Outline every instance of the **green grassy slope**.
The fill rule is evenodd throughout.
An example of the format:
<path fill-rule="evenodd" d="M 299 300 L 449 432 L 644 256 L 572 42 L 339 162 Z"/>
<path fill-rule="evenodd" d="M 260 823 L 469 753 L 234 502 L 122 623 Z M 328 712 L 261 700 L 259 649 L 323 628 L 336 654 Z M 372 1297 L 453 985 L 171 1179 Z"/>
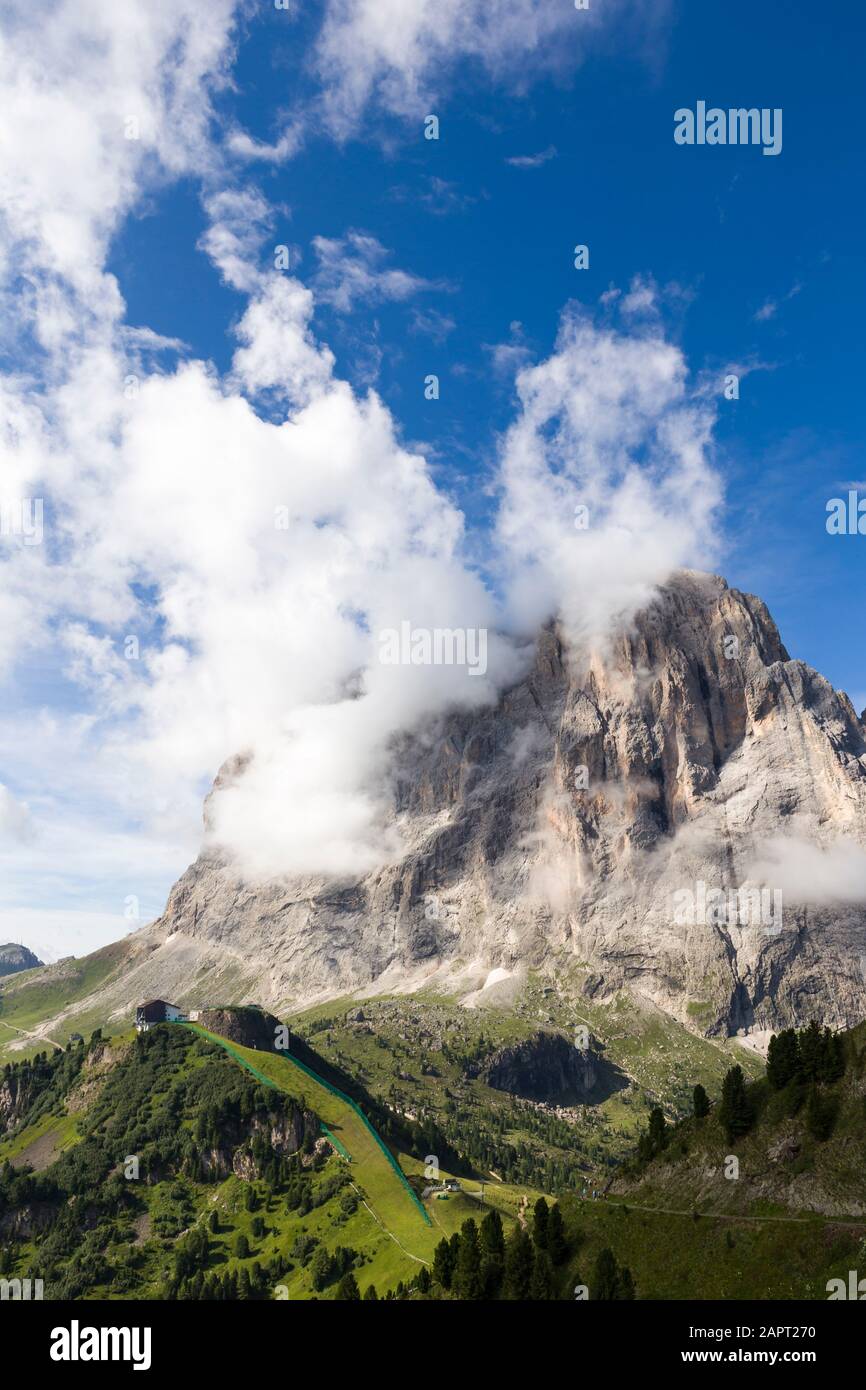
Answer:
<path fill-rule="evenodd" d="M 77 1299 L 166 1297 L 178 1276 L 177 1255 L 196 1232 L 205 1241 L 206 1259 L 195 1266 L 204 1278 L 250 1277 L 255 1297 L 334 1298 L 338 1281 L 317 1282 L 316 1261 L 324 1250 L 335 1259 L 346 1249 L 362 1293 L 373 1283 L 381 1294 L 399 1284 L 409 1285 L 432 1259 L 436 1242 L 478 1211 L 478 1202 L 463 1192 L 436 1203 L 429 1221 L 356 1108 L 284 1056 L 259 1052 L 185 1027 L 165 1025 L 140 1038 L 130 1034 L 50 1056 L 32 1072 L 21 1063 L 5 1083 L 28 1098 L 20 1122 L 0 1143 L 0 1276 L 45 1277 L 47 1296 Z M 261 1136 L 272 1132 L 276 1113 L 306 1114 L 316 1137 L 321 1120 L 351 1155 L 349 1162 L 307 1141 L 269 1175 L 260 1162 L 273 1151 Z M 214 1143 L 226 1146 L 234 1168 L 208 1178 L 202 1167 Z M 506 1225 L 511 1225 L 522 1193 L 497 1193 Z M 141 1164 L 138 1179 L 125 1180 L 124 1167 L 132 1154 Z M 409 1172 L 420 1173 L 420 1161 L 404 1157 Z M 262 1086 L 249 1068 L 273 1084 Z"/>
<path fill-rule="evenodd" d="M 643 1204 L 738 1215 L 770 1214 L 821 1215 L 843 1219 L 866 1219 L 866 1023 L 845 1034 L 846 1070 L 840 1080 L 814 1088 L 816 1097 L 829 1109 L 829 1133 L 816 1134 L 810 1121 L 810 1086 L 800 1081 L 775 1091 L 765 1078 L 746 1087 L 754 1122 L 748 1132 L 733 1140 L 727 1136 L 716 1105 L 705 1119 L 686 1118 L 671 1133 L 663 1151 L 645 1166 L 635 1165 L 621 1174 L 614 1183 L 615 1194 Z"/>
<path fill-rule="evenodd" d="M 458 1231 L 468 1216 L 482 1217 L 477 1178 L 461 1178 L 462 1190 L 443 1201 L 427 1198 L 428 1224 L 356 1108 L 286 1055 L 262 1052 L 186 1027 L 163 1025 L 149 1034 L 98 1041 L 40 1063 L 37 1076 L 17 1068 L 11 1092 L 28 1097 L 21 1123 L 0 1142 L 0 1276 L 46 1277 L 48 1296 L 78 1299 L 188 1297 L 335 1298 L 339 1279 L 316 1273 L 322 1259 L 348 1259 L 360 1290 L 412 1289 L 440 1239 Z M 555 1272 L 555 1297 L 573 1300 L 577 1286 L 592 1283 L 598 1253 L 606 1247 L 632 1272 L 640 1299 L 825 1299 L 827 1282 L 863 1265 L 866 1252 L 866 1024 L 847 1035 L 845 1073 L 818 1087 L 833 1112 L 832 1128 L 816 1136 L 807 1099 L 791 1087 L 775 1092 L 762 1080 L 747 1090 L 754 1117 L 750 1133 L 729 1141 L 716 1110 L 668 1129 L 665 1145 L 652 1159 L 620 1169 L 605 1199 L 561 1198 L 569 1250 Z M 484 1200 L 501 1212 L 507 1235 L 529 1219 L 538 1190 L 490 1178 Z M 276 1160 L 270 1137 L 286 1115 L 305 1116 L 303 1148 Z M 191 1241 L 198 1241 L 195 1279 L 231 1281 L 232 1293 L 194 1292 L 178 1263 Z M 398 1155 L 403 1171 L 421 1189 L 424 1147 Z M 349 1162 L 317 1143 L 321 1122 L 352 1157 Z M 127 1182 L 122 1169 L 131 1153 L 140 1158 L 140 1179 Z M 725 1161 L 732 1153 L 740 1163 L 736 1179 L 725 1177 Z M 227 1155 L 217 1172 L 209 1167 L 215 1144 Z"/>
<path fill-rule="evenodd" d="M 23 972 L 0 982 L 0 1062 L 34 1055 L 52 1044 L 49 1039 L 64 1046 L 72 1030 L 86 1036 L 95 1028 L 105 1025 L 104 1011 L 98 1007 L 67 1022 L 62 1019 L 63 1012 L 98 989 L 123 968 L 129 957 L 129 940 L 121 940 L 80 959 L 73 959 Z"/>
<path fill-rule="evenodd" d="M 821 1216 L 789 1220 L 749 1219 L 698 1215 L 691 1211 L 641 1210 L 626 1199 L 583 1201 L 567 1196 L 561 1203 L 573 1253 L 560 1284 L 560 1297 L 574 1299 L 577 1284 L 591 1284 L 596 1259 L 603 1248 L 611 1248 L 619 1262 L 631 1268 L 639 1298 L 681 1300 L 793 1300 L 826 1299 L 828 1279 L 846 1276 L 850 1269 L 864 1266 L 866 1220 L 849 1226 Z"/>
<path fill-rule="evenodd" d="M 525 1186 L 560 1192 L 608 1175 L 612 1164 L 628 1158 L 654 1104 L 662 1104 L 670 1116 L 684 1113 L 696 1082 L 717 1093 L 724 1073 L 736 1059 L 754 1077 L 764 1070 L 759 1058 L 730 1041 L 712 1041 L 695 1036 L 656 1011 L 641 1010 L 624 997 L 607 1006 L 574 1006 L 531 979 L 514 1007 L 467 1010 L 457 1002 L 422 992 L 411 997 L 377 998 L 362 1001 L 363 1022 L 354 1022 L 358 1001 L 344 998 L 295 1015 L 291 1026 L 311 1041 L 322 1056 L 359 1078 L 377 1100 L 410 1117 L 430 1117 L 448 1140 L 484 1174 L 495 1173 Z M 572 1037 L 578 1024 L 586 1024 L 602 1044 L 604 1060 L 620 1072 L 624 1085 L 598 1104 L 574 1107 L 565 1115 L 514 1098 L 471 1075 L 471 1065 L 502 1046 L 522 1040 L 541 1028 L 555 1028 Z"/>
<path fill-rule="evenodd" d="M 350 1175 L 362 1190 L 366 1201 L 381 1225 L 409 1255 L 424 1260 L 431 1259 L 430 1220 L 405 1182 L 391 1164 L 374 1132 L 352 1105 L 288 1055 L 270 1054 L 230 1043 L 194 1025 L 186 1025 L 210 1041 L 222 1046 L 284 1092 L 312 1108 L 349 1157 Z"/>

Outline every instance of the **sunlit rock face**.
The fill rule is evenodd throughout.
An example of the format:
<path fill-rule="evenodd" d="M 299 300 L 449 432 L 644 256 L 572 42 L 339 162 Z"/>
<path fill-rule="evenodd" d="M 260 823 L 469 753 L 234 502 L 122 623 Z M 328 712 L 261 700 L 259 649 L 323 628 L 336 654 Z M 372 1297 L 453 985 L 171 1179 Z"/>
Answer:
<path fill-rule="evenodd" d="M 244 882 L 223 859 L 206 853 L 178 880 L 163 918 L 141 935 L 152 974 L 177 994 L 200 974 L 229 969 L 236 991 L 272 1006 L 349 993 L 413 988 L 426 981 L 474 998 L 492 972 L 499 983 L 539 970 L 557 991 L 607 1001 L 626 989 L 704 1033 L 756 1032 L 812 1018 L 840 1027 L 866 1016 L 866 729 L 847 698 L 801 661 L 790 659 L 764 603 L 713 576 L 689 572 L 673 576 L 650 605 L 598 652 L 577 650 L 557 626 L 540 632 L 530 674 L 486 710 L 452 715 L 395 743 L 389 771 L 390 827 L 398 829 L 404 851 L 354 882 L 295 877 L 261 884 Z M 241 758 L 223 769 L 222 778 L 244 775 Z"/>

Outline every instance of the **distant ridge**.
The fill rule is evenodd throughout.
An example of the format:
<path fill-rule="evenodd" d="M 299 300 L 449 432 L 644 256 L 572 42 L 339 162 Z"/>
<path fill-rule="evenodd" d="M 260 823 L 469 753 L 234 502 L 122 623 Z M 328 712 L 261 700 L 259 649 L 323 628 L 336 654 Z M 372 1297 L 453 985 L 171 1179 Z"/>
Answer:
<path fill-rule="evenodd" d="M 44 964 L 34 953 L 24 946 L 16 943 L 7 943 L 0 946 L 0 977 L 11 975 L 26 970 L 40 966 Z"/>

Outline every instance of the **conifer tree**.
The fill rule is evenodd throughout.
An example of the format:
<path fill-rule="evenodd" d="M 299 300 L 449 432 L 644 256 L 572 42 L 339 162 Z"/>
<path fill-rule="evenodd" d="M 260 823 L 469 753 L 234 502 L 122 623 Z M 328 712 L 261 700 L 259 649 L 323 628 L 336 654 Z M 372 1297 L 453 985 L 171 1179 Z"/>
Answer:
<path fill-rule="evenodd" d="M 800 1043 L 795 1029 L 786 1029 L 771 1038 L 768 1049 L 766 1069 L 767 1080 L 773 1089 L 780 1090 L 799 1077 L 801 1073 Z"/>
<path fill-rule="evenodd" d="M 663 1150 L 667 1143 L 666 1124 L 663 1112 L 660 1107 L 654 1107 L 650 1114 L 649 1121 L 649 1138 L 652 1155 L 657 1154 Z"/>
<path fill-rule="evenodd" d="M 534 1208 L 533 1221 L 533 1237 L 536 1247 L 540 1250 L 546 1250 L 548 1246 L 549 1207 L 545 1199 L 541 1197 L 537 1201 Z"/>
<path fill-rule="evenodd" d="M 553 1269 L 549 1255 L 546 1250 L 536 1248 L 534 1263 L 530 1283 L 530 1298 L 535 1301 L 550 1301 L 553 1296 Z"/>
<path fill-rule="evenodd" d="M 593 1301 L 611 1301 L 616 1299 L 618 1283 L 618 1271 L 616 1259 L 609 1247 L 604 1247 L 599 1253 L 596 1261 L 593 1280 L 590 1286 L 590 1296 Z"/>
<path fill-rule="evenodd" d="M 505 1297 L 512 1300 L 524 1300 L 528 1298 L 534 1262 L 533 1244 L 527 1232 L 518 1226 L 512 1233 L 506 1245 L 505 1261 L 504 1290 Z"/>
<path fill-rule="evenodd" d="M 593 1280 L 590 1287 L 590 1298 L 595 1301 L 632 1300 L 636 1297 L 634 1281 L 630 1269 L 624 1265 L 621 1269 L 611 1249 L 606 1247 L 600 1251 L 596 1262 Z"/>
<path fill-rule="evenodd" d="M 548 1251 L 553 1265 L 557 1266 L 564 1261 L 567 1251 L 567 1246 L 562 1215 L 559 1203 L 555 1203 L 551 1209 L 548 1226 Z"/>
<path fill-rule="evenodd" d="M 481 1257 L 477 1226 L 473 1218 L 468 1218 L 461 1226 L 459 1251 L 452 1281 L 452 1289 L 458 1298 L 465 1300 L 476 1300 L 481 1298 L 483 1291 L 481 1276 Z"/>
<path fill-rule="evenodd" d="M 719 1117 L 730 1143 L 748 1132 L 752 1125 L 753 1115 L 746 1091 L 742 1069 L 739 1065 L 735 1065 L 726 1074 L 723 1081 L 722 1094 L 719 1110 Z"/>
<path fill-rule="evenodd" d="M 443 1238 L 435 1248 L 433 1263 L 433 1278 L 444 1290 L 450 1290 L 454 1265 L 451 1245 L 447 1239 Z"/>
<path fill-rule="evenodd" d="M 505 1243 L 501 1218 L 497 1210 L 491 1209 L 483 1218 L 480 1229 L 481 1265 L 482 1282 L 485 1298 L 495 1298 L 501 1288 L 504 1272 L 504 1263 Z"/>
<path fill-rule="evenodd" d="M 838 1034 L 833 1034 L 829 1027 L 825 1027 L 822 1037 L 818 1079 L 827 1084 L 831 1084 L 844 1076 L 845 1066 L 844 1045 L 842 1036 Z"/>
<path fill-rule="evenodd" d="M 342 1277 L 337 1286 L 336 1293 L 336 1299 L 344 1301 L 361 1301 L 361 1296 L 354 1273 L 350 1269 Z"/>
<path fill-rule="evenodd" d="M 696 1119 L 700 1119 L 704 1118 L 709 1114 L 710 1106 L 706 1090 L 701 1084 L 697 1084 L 694 1088 L 693 1093 L 693 1112 Z"/>
<path fill-rule="evenodd" d="M 502 1222 L 499 1212 L 492 1207 L 481 1221 L 480 1234 L 481 1246 L 483 1255 L 504 1257 L 505 1243 Z"/>
<path fill-rule="evenodd" d="M 821 1032 L 816 1021 L 812 1020 L 806 1029 L 799 1034 L 800 1071 L 805 1081 L 814 1081 L 819 1079 L 820 1074 L 823 1050 Z"/>

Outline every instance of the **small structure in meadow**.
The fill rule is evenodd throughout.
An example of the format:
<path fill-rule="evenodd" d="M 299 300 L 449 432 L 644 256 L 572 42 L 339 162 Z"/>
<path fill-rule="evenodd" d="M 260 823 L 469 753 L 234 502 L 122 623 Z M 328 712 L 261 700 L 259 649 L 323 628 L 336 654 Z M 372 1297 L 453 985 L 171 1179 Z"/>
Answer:
<path fill-rule="evenodd" d="M 140 1033 L 148 1030 L 153 1025 L 163 1022 L 169 1022 L 186 1021 L 187 1016 L 179 1007 L 163 1000 L 155 999 L 144 1002 L 136 1008 L 136 1031 Z"/>

